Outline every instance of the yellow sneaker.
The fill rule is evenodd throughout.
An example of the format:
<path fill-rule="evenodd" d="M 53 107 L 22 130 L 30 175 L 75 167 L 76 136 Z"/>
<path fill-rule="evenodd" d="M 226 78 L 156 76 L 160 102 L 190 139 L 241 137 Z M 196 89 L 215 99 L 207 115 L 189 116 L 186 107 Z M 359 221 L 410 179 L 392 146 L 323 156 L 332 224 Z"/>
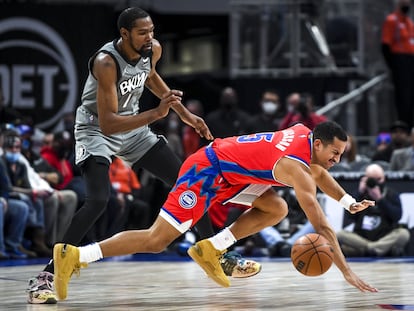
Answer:
<path fill-rule="evenodd" d="M 215 248 L 209 240 L 203 240 L 198 242 L 187 250 L 188 254 L 195 262 L 199 264 L 201 268 L 205 271 L 207 275 L 220 285 L 224 287 L 230 287 L 230 282 L 228 278 L 225 274 L 220 264 L 221 258 L 224 252 L 225 251 L 221 252 Z"/>
<path fill-rule="evenodd" d="M 73 273 L 75 273 L 79 276 L 80 272 L 80 268 L 87 267 L 87 263 L 79 263 L 79 250 L 77 247 L 67 244 L 56 244 L 53 250 L 54 272 L 54 285 L 57 297 L 60 301 L 66 299 L 67 295 L 67 290 L 68 284 Z"/>
<path fill-rule="evenodd" d="M 226 252 L 222 257 L 220 261 L 222 267 L 226 275 L 235 278 L 245 278 L 250 277 L 255 275 L 261 271 L 261 264 L 253 260 L 245 259 L 238 253 L 234 251 Z"/>

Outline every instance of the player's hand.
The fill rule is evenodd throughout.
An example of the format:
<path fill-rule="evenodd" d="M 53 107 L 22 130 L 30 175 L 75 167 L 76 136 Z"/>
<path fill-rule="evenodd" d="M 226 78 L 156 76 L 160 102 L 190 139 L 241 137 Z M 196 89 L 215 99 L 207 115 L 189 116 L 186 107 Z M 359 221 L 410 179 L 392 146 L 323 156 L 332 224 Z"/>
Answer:
<path fill-rule="evenodd" d="M 348 269 L 347 273 L 344 274 L 344 276 L 348 283 L 349 283 L 357 288 L 362 292 L 378 292 L 378 289 L 374 287 L 373 287 L 362 280 L 352 271 Z"/>
<path fill-rule="evenodd" d="M 354 214 L 358 212 L 362 211 L 371 206 L 373 206 L 375 205 L 375 201 L 369 200 L 364 199 L 363 201 L 354 203 L 350 206 L 349 211 L 352 214 Z"/>
<path fill-rule="evenodd" d="M 204 120 L 200 117 L 191 113 L 190 114 L 192 114 L 189 116 L 191 121 L 190 126 L 192 126 L 199 135 L 204 138 L 208 140 L 213 140 L 214 138 L 209 129 L 207 125 Z"/>
<path fill-rule="evenodd" d="M 159 105 L 156 109 L 160 117 L 162 118 L 167 116 L 171 107 L 176 104 L 181 104 L 182 97 L 183 93 L 182 91 L 175 90 L 171 90 L 161 96 L 161 100 Z"/>
<path fill-rule="evenodd" d="M 192 113 L 185 108 L 179 115 L 182 121 L 188 125 L 194 128 L 197 133 L 202 137 L 208 140 L 213 140 L 214 138 L 204 120 L 200 117 Z"/>

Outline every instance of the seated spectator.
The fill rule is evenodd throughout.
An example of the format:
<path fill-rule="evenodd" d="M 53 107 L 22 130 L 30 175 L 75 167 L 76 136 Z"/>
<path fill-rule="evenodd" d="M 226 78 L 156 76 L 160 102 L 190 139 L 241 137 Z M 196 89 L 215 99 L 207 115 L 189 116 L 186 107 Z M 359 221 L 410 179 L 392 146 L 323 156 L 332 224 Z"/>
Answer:
<path fill-rule="evenodd" d="M 408 229 L 399 226 L 399 221 L 402 215 L 402 210 L 400 194 L 391 188 L 386 183 L 386 177 L 383 168 L 376 164 L 371 164 L 366 167 L 364 176 L 360 180 L 358 191 L 357 200 L 363 198 L 375 201 L 375 206 L 372 206 L 357 214 L 350 214 L 346 211 L 346 215 L 352 222 L 353 227 L 351 231 L 345 229 L 337 232 L 338 240 L 345 256 L 399 256 L 403 255 L 404 249 L 409 240 L 410 236 Z"/>
<path fill-rule="evenodd" d="M 411 146 L 394 150 L 391 156 L 390 165 L 390 170 L 399 171 L 414 171 L 414 127 L 411 132 Z"/>
<path fill-rule="evenodd" d="M 52 250 L 46 245 L 45 226 L 45 217 L 44 202 L 43 200 L 52 194 L 48 191 L 37 191 L 32 188 L 28 176 L 26 165 L 21 162 L 19 158 L 23 157 L 20 152 L 21 148 L 21 141 L 17 133 L 13 131 L 10 131 L 4 134 L 4 140 L 3 147 L 4 151 L 3 160 L 5 164 L 7 173 L 12 185 L 10 193 L 10 197 L 24 201 L 29 207 L 30 207 L 28 221 L 26 226 L 25 235 L 30 242 L 30 250 L 34 252 L 41 257 L 48 257 L 52 255 Z"/>
<path fill-rule="evenodd" d="M 20 157 L 20 161 L 26 165 L 28 176 L 32 189 L 39 191 L 46 191 L 52 194 L 44 199 L 45 217 L 46 242 L 49 247 L 53 247 L 54 244 L 62 239 L 67 227 L 70 223 L 78 205 L 77 198 L 77 194 L 73 191 L 69 189 L 59 190 L 52 188 L 63 181 L 63 176 L 33 149 L 33 144 L 31 140 L 31 136 L 26 134 L 22 137 L 22 147 L 21 152 L 24 157 Z M 25 134 L 20 132 L 21 127 L 16 127 L 20 135 Z"/>
<path fill-rule="evenodd" d="M 85 197 L 85 184 L 83 179 L 80 175 L 76 175 L 73 165 L 69 160 L 70 156 L 73 152 L 73 145 L 70 133 L 66 131 L 54 133 L 51 146 L 44 145 L 41 149 L 40 154 L 50 165 L 60 173 L 63 179 L 60 183 L 52 185 L 54 188 L 60 190 L 73 190 L 77 195 L 78 207 L 82 205 Z"/>
<path fill-rule="evenodd" d="M 376 143 L 376 151 L 381 151 L 387 148 L 387 147 L 391 142 L 391 137 L 390 133 L 384 132 L 382 132 L 377 135 L 375 143 Z"/>
<path fill-rule="evenodd" d="M 11 186 L 3 160 L 0 157 L 0 259 L 6 259 L 10 258 L 15 259 L 24 259 L 28 257 L 27 253 L 23 251 L 22 243 L 28 217 L 29 213 L 29 206 L 22 201 L 9 198 L 9 193 Z M 32 257 L 37 256 L 33 252 Z M 25 248 L 24 250 L 28 252 Z"/>
<path fill-rule="evenodd" d="M 392 153 L 394 150 L 402 148 L 409 146 L 408 138 L 410 133 L 410 128 L 405 122 L 397 120 L 390 126 L 391 142 L 383 150 L 379 150 L 375 152 L 371 158 L 372 161 L 383 161 L 390 162 Z"/>

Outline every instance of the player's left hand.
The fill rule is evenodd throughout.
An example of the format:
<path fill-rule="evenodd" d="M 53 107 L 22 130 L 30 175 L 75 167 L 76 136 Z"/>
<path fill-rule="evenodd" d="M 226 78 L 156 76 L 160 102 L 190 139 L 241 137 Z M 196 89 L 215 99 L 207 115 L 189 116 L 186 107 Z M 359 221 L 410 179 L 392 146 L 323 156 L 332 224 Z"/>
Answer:
<path fill-rule="evenodd" d="M 208 140 L 213 140 L 214 138 L 210 131 L 210 130 L 204 120 L 200 117 L 190 112 L 189 112 L 184 116 L 186 117 L 182 117 L 182 121 L 187 124 L 193 127 L 198 134 L 202 137 Z"/>
<path fill-rule="evenodd" d="M 214 138 L 207 125 L 204 120 L 200 117 L 193 114 L 193 116 L 192 116 L 194 120 L 192 123 L 192 125 L 197 133 L 202 137 L 203 137 L 208 140 L 213 140 Z"/>
<path fill-rule="evenodd" d="M 362 211 L 371 206 L 373 206 L 375 205 L 375 201 L 369 200 L 364 199 L 363 201 L 354 203 L 350 206 L 349 211 L 352 214 L 354 214 L 358 212 Z"/>

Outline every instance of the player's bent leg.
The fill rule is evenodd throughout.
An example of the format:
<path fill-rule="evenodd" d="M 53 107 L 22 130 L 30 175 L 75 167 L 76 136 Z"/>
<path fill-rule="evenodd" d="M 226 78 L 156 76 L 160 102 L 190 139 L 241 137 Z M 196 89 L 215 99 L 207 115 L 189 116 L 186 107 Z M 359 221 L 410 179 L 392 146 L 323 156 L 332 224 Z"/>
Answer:
<path fill-rule="evenodd" d="M 193 246 L 188 249 L 188 254 L 195 262 L 199 264 L 201 268 L 205 271 L 207 275 L 220 285 L 224 287 L 230 287 L 230 282 L 228 278 L 224 272 L 220 263 L 224 252 L 215 249 L 211 242 L 208 240 L 201 240 Z"/>
<path fill-rule="evenodd" d="M 67 292 L 68 284 L 73 273 L 80 274 L 80 268 L 87 267 L 87 263 L 81 263 L 79 260 L 79 250 L 77 247 L 67 244 L 60 243 L 55 245 L 53 251 L 54 269 L 55 275 L 54 280 L 54 284 L 57 297 L 60 300 L 64 300 L 67 296 Z"/>
<path fill-rule="evenodd" d="M 261 264 L 255 261 L 243 258 L 240 254 L 234 251 L 226 252 L 222 257 L 220 261 L 221 266 L 223 270 L 226 275 L 235 278 L 245 278 L 253 276 L 257 274 L 261 271 Z"/>

